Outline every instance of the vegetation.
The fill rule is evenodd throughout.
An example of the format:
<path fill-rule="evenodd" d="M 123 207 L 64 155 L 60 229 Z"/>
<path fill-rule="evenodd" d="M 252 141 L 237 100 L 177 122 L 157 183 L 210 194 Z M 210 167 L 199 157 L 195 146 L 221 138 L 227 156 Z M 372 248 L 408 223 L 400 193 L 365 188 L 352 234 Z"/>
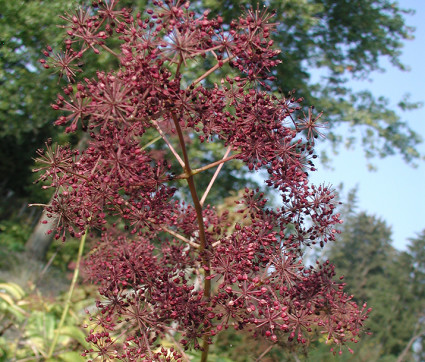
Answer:
<path fill-rule="evenodd" d="M 76 269 L 58 329 L 63 325 L 72 295 L 87 234 L 97 230 L 101 240 L 91 251 L 85 265 L 88 279 L 97 284 L 100 296 L 87 339 L 92 345 L 82 354 L 90 358 L 157 361 L 165 359 L 188 360 L 183 350 L 200 350 L 200 361 L 207 361 L 210 346 L 223 329 L 233 328 L 276 343 L 283 340 L 306 344 L 314 328 L 326 335 L 327 342 L 340 348 L 348 341 L 358 342 L 369 310 L 364 302 L 360 307 L 343 290 L 343 285 L 334 280 L 334 267 L 327 261 L 314 268 L 303 265 L 302 247 L 334 241 L 339 217 L 335 212 L 334 194 L 328 186 L 308 186 L 308 171 L 314 171 L 314 144 L 319 132 L 321 115 L 302 111 L 301 99 L 271 93 L 271 69 L 280 63 L 270 37 L 276 26 L 267 10 L 250 9 L 226 25 L 220 16 L 210 19 L 207 12 L 197 15 L 188 3 L 153 1 L 153 7 L 133 16 L 127 8 L 118 9 L 117 2 L 105 3 L 98 1 L 91 8 L 65 13 L 65 48 L 57 53 L 47 45 L 41 64 L 56 71 L 69 82 L 50 107 L 63 112 L 54 124 L 66 127 L 65 133 L 73 133 L 80 129 L 91 137 L 84 150 L 46 143 L 46 149 L 37 151 L 38 180 L 55 191 L 50 203 L 44 206 L 47 214 L 58 219 L 54 237 L 65 241 L 67 234 L 81 239 Z M 228 212 L 219 213 L 206 200 L 225 163 L 235 159 L 250 171 L 267 170 L 266 185 L 279 191 L 281 207 L 270 207 L 262 191 L 246 188 L 236 203 L 244 222 L 229 222 Z M 117 66 L 109 71 L 100 71 L 90 79 L 78 65 L 90 51 L 96 54 L 106 51 L 117 59 Z M 216 143 L 225 148 L 224 156 L 206 165 L 188 153 L 195 139 L 203 143 Z M 197 184 L 198 175 L 211 168 L 216 170 L 203 191 Z M 210 62 L 209 69 L 196 78 L 191 69 L 198 62 Z M 219 69 L 228 73 L 221 81 L 210 86 L 210 75 Z M 51 358 L 58 339 L 56 334 L 46 358 Z M 150 146 L 157 142 L 162 143 L 162 154 Z M 171 341 L 174 347 L 168 348 L 161 341 Z M 108 40 L 118 37 L 119 45 Z M 159 342 L 161 351 L 154 350 Z"/>
<path fill-rule="evenodd" d="M 402 121 L 395 110 L 389 108 L 385 99 L 375 97 L 367 91 L 355 94 L 347 86 L 348 79 L 367 77 L 371 70 L 379 69 L 379 60 L 386 56 L 397 68 L 406 69 L 399 59 L 404 41 L 413 37 L 413 31 L 405 22 L 404 15 L 411 12 L 388 0 L 358 0 L 338 3 L 332 0 L 316 0 L 307 2 L 274 0 L 267 2 L 276 12 L 276 20 L 280 24 L 274 36 L 276 47 L 282 50 L 281 57 L 283 61 L 275 70 L 275 80 L 271 82 L 274 89 L 282 89 L 283 94 L 296 89 L 296 97 L 304 97 L 307 104 L 315 105 L 316 109 L 325 111 L 329 128 L 323 131 L 330 143 L 335 146 L 353 142 L 356 135 L 361 137 L 366 155 L 384 157 L 398 151 L 408 162 L 414 162 L 420 156 L 414 147 L 421 141 L 419 136 Z M 57 78 L 46 72 L 38 61 L 42 51 L 48 43 L 55 48 L 62 37 L 62 31 L 57 27 L 59 14 L 76 8 L 80 1 L 57 0 L 53 2 L 32 0 L 16 1 L 0 0 L 0 30 L 2 45 L 0 49 L 0 146 L 2 182 L 0 188 L 2 199 L 0 212 L 3 218 L 9 215 L 10 206 L 20 209 L 23 201 L 40 200 L 39 189 L 30 185 L 34 179 L 31 174 L 32 162 L 35 152 L 49 136 L 57 139 L 58 129 L 51 126 L 56 116 L 49 106 L 56 92 Z M 204 8 L 212 9 L 210 17 L 216 16 L 220 8 L 225 21 L 238 17 L 241 5 L 262 6 L 262 1 L 204 1 L 193 4 L 199 7 L 199 13 Z M 97 69 L 109 69 L 115 58 L 104 52 L 99 58 L 91 56 L 86 60 L 85 71 L 88 76 L 94 76 Z M 126 0 L 121 5 L 143 11 L 146 1 Z M 325 78 L 318 83 L 312 83 L 311 70 L 318 67 L 323 71 Z M 342 123 L 349 124 L 354 133 L 349 135 L 339 134 L 337 125 Z M 407 109 L 414 105 L 401 99 L 400 105 Z M 78 143 L 77 139 L 68 137 L 61 142 Z M 203 65 L 198 65 L 192 71 L 201 73 Z M 324 155 L 321 161 L 330 161 Z"/>
<path fill-rule="evenodd" d="M 425 329 L 423 315 L 425 308 L 422 286 L 425 280 L 421 270 L 424 259 L 418 252 L 422 254 L 424 245 L 423 232 L 415 238 L 411 239 L 407 251 L 398 251 L 392 246 L 391 229 L 385 222 L 363 212 L 347 215 L 345 224 L 339 241 L 331 245 L 326 256 L 333 261 L 339 273 L 345 276 L 344 280 L 347 284 L 349 292 L 354 294 L 357 301 L 367 300 L 374 307 L 368 325 L 372 334 L 369 341 L 363 343 L 350 360 L 371 360 L 402 361 L 419 360 L 423 352 L 422 346 Z M 416 342 L 416 354 L 411 346 Z"/>
<path fill-rule="evenodd" d="M 61 244 L 56 243 L 41 253 L 41 260 L 49 259 L 47 264 L 35 262 L 33 252 L 27 260 L 20 254 L 40 213 L 23 207 L 30 200 L 48 204 L 52 195 L 31 184 L 36 178 L 31 173 L 35 151 L 48 137 L 80 149 L 80 154 L 87 155 L 83 128 L 62 135 L 59 127 L 51 127 L 57 116 L 49 106 L 58 90 L 57 78 L 42 69 L 46 63 L 39 60 L 42 49 L 51 57 L 47 64 L 54 65 L 54 54 L 45 48 L 48 43 L 55 49 L 61 42 L 63 30 L 56 27 L 58 16 L 65 10 L 72 14 L 78 2 L 14 1 L 0 0 L 0 85 L 0 127 L 2 171 L 0 214 L 0 238 L 2 246 L 0 265 L 0 318 L 1 360 L 55 360 L 72 361 L 85 360 L 80 353 L 91 348 L 86 339 L 107 341 L 108 335 L 84 334 L 79 326 L 96 324 L 97 319 L 81 312 L 94 307 L 95 290 L 85 283 L 75 284 L 81 268 L 74 263 L 82 246 L 76 238 Z M 279 99 L 303 97 L 306 103 L 326 112 L 324 116 L 312 109 L 296 120 L 294 127 L 301 137 L 324 134 L 335 148 L 360 136 L 367 157 L 383 157 L 397 152 L 411 165 L 422 156 L 414 149 L 421 140 L 382 99 L 365 92 L 354 94 L 347 86 L 347 79 L 365 77 L 378 66 L 379 58 L 388 57 L 395 66 L 404 69 L 398 60 L 403 41 L 412 37 L 413 32 L 406 24 L 403 16 L 409 12 L 386 0 L 359 0 L 341 3 L 330 0 L 305 1 L 267 1 L 276 10 L 277 32 L 273 33 L 274 49 L 283 49 L 280 58 L 265 85 Z M 366 300 L 375 307 L 368 325 L 372 333 L 360 346 L 347 344 L 355 354 L 344 353 L 338 360 L 403 361 L 424 358 L 423 292 L 425 231 L 413 238 L 406 252 L 397 251 L 391 245 L 391 232 L 386 223 L 368 214 L 346 211 L 340 240 L 329 244 L 324 255 L 335 263 L 337 275 L 344 274 L 349 294 L 353 293 L 358 306 Z M 258 328 L 259 333 L 270 338 L 254 340 L 249 332 L 236 333 L 230 328 L 218 334 L 208 356 L 210 361 L 243 361 L 257 358 L 261 349 L 263 361 L 300 360 L 327 361 L 331 359 L 326 341 L 315 328 L 304 333 L 311 344 L 300 347 L 286 339 Z M 217 206 L 217 215 L 223 215 L 223 210 L 230 210 L 228 235 L 237 235 L 249 229 L 249 221 L 261 222 L 260 213 L 242 218 L 234 201 L 243 199 L 243 186 L 256 189 L 255 181 L 249 179 L 249 169 L 260 166 L 246 158 L 248 167 L 243 168 L 237 159 L 231 159 L 221 170 L 207 199 Z M 99 80 L 96 70 L 108 72 L 120 65 L 114 54 L 120 51 L 118 39 L 107 39 L 110 52 L 102 50 L 99 55 L 88 49 L 81 60 L 76 60 L 76 72 L 83 70 L 86 78 Z M 219 142 L 204 142 L 198 137 L 185 137 L 183 141 L 192 166 L 210 165 L 227 151 Z M 223 24 L 240 15 L 239 3 L 255 12 L 257 1 L 196 1 L 192 8 L 200 17 L 206 7 L 212 10 L 207 16 L 208 22 L 222 13 Z M 170 157 L 171 152 L 164 152 L 165 145 L 151 126 L 139 139 L 139 146 L 156 162 Z M 217 63 L 217 58 L 207 57 L 194 64 L 186 47 L 186 59 L 179 65 L 187 70 L 182 77 L 182 84 L 189 84 Z M 206 92 L 222 78 L 238 76 L 237 64 L 231 70 L 226 64 L 201 82 Z M 97 278 L 95 271 L 114 253 L 100 247 L 91 253 L 87 277 Z M 205 190 L 216 172 L 212 167 L 196 176 L 196 190 Z M 179 334 L 164 337 L 160 332 L 158 341 L 167 351 L 178 346 Z M 184 188 L 186 177 L 173 181 L 180 191 L 174 195 L 181 199 L 189 199 L 193 188 Z M 285 237 L 302 234 L 300 223 L 286 221 Z M 134 15 L 150 6 L 143 1 L 123 1 L 119 5 L 135 8 Z M 175 351 L 184 358 L 206 358 L 204 351 Z M 310 68 L 323 70 L 324 77 L 319 84 L 312 84 Z M 188 241 L 195 243 L 199 235 L 178 227 L 167 231 L 181 231 Z M 338 124 L 348 123 L 354 133 L 347 136 L 338 134 Z M 76 237 L 85 232 L 85 226 L 75 221 L 64 225 L 73 227 Z M 172 127 L 164 129 L 175 148 L 183 143 L 172 134 Z M 70 283 L 64 273 L 74 272 L 74 289 L 64 292 Z M 170 170 L 179 175 L 179 161 L 169 160 Z M 92 226 L 104 219 L 90 216 L 83 221 Z M 170 240 L 166 230 L 156 230 L 159 240 Z M 403 110 L 417 107 L 406 100 L 399 102 Z M 315 275 L 333 275 L 332 267 L 325 267 L 323 273 L 317 270 Z M 231 284 L 235 298 L 242 287 L 240 282 Z M 62 164 L 59 179 L 73 170 Z M 238 313 L 238 328 L 249 324 Z M 168 70 L 176 76 L 176 62 L 171 61 Z M 322 119 L 327 122 L 327 128 L 314 128 Z M 225 199 L 228 189 L 242 190 Z M 108 216 L 106 211 L 105 222 L 113 222 L 117 214 Z M 118 222 L 116 230 L 122 230 L 126 223 L 125 217 L 123 222 Z M 242 355 L 240 344 L 252 347 Z M 165 354 L 155 346 L 150 350 L 154 354 Z M 89 240 L 96 240 L 100 234 L 94 230 Z M 126 201 L 125 187 L 117 193 Z M 64 148 L 49 146 L 53 154 Z M 214 330 L 204 318 L 203 328 Z M 82 92 L 73 84 L 71 94 Z M 302 121 L 313 124 L 302 130 Z M 321 155 L 322 162 L 329 162 L 328 155 Z M 118 289 L 122 296 L 126 289 L 122 284 Z M 65 108 L 58 97 L 57 108 Z M 160 171 L 160 166 L 152 163 L 153 170 Z M 221 230 L 216 242 L 225 237 Z M 67 84 L 66 73 L 60 83 Z M 313 165 L 302 164 L 303 171 Z M 184 276 L 187 285 L 193 279 Z M 80 79 L 86 91 L 90 88 Z M 50 291 L 42 287 L 51 284 Z M 64 195 L 61 189 L 55 196 Z M 132 287 L 144 289 L 142 284 Z M 65 205 L 57 200 L 56 206 Z M 213 319 L 211 326 L 218 326 Z"/>

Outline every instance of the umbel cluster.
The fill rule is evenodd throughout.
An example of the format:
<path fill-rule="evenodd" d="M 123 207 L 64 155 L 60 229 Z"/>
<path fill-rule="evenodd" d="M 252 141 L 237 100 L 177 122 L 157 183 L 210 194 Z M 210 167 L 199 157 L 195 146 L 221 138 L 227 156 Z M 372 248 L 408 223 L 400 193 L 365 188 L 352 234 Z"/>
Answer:
<path fill-rule="evenodd" d="M 215 335 L 230 327 L 276 343 L 291 341 L 302 343 L 317 335 L 324 335 L 328 344 L 340 346 L 349 341 L 356 341 L 369 311 L 365 305 L 358 307 L 343 290 L 344 283 L 334 280 L 334 267 L 328 262 L 308 267 L 303 263 L 303 247 L 335 239 L 339 215 L 334 213 L 336 202 L 330 187 L 309 185 L 308 172 L 313 171 L 314 143 L 322 126 L 312 107 L 305 116 L 299 100 L 292 94 L 284 96 L 272 90 L 273 69 L 280 61 L 271 37 L 276 25 L 267 9 L 250 8 L 227 25 L 221 17 L 193 11 L 187 1 L 153 1 L 143 14 L 120 8 L 117 0 L 93 1 L 91 6 L 64 15 L 66 37 L 63 50 L 56 52 L 49 46 L 44 50 L 43 66 L 57 70 L 65 85 L 52 107 L 62 113 L 55 123 L 67 132 L 88 133 L 88 146 L 83 151 L 48 143 L 46 150 L 39 152 L 39 180 L 54 191 L 52 202 L 45 207 L 49 215 L 60 219 L 55 238 L 79 237 L 90 232 L 99 239 L 85 262 L 86 276 L 99 286 L 98 312 L 91 315 L 88 338 L 93 347 L 83 353 L 91 358 L 156 361 L 167 359 L 184 359 L 184 349 L 200 349 L 205 362 Z M 276 189 L 280 196 L 281 206 L 273 208 L 260 190 L 246 189 L 231 212 L 221 212 L 205 202 L 224 164 L 237 159 L 251 171 L 267 170 L 266 187 Z M 203 150 L 209 142 L 222 146 L 223 157 L 197 168 L 189 148 L 196 146 Z M 84 61 L 90 53 L 116 58 L 113 69 L 99 70 L 95 77 L 85 77 Z M 209 170 L 215 170 L 205 189 L 200 190 L 195 181 Z M 176 347 L 156 347 L 171 335 Z"/>

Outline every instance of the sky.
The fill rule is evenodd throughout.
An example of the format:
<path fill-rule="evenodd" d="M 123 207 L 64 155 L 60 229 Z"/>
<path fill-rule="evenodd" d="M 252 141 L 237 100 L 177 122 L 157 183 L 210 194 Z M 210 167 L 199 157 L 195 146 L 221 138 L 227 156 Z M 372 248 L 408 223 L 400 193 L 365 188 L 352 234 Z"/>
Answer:
<path fill-rule="evenodd" d="M 319 170 L 310 174 L 312 183 L 329 183 L 336 186 L 343 182 L 345 193 L 354 187 L 358 186 L 358 211 L 365 211 L 384 220 L 392 227 L 393 237 L 393 245 L 403 251 L 406 247 L 409 239 L 425 228 L 425 160 L 418 161 L 418 167 L 414 168 L 406 164 L 400 155 L 393 156 L 382 159 L 373 159 L 372 163 L 378 168 L 376 172 L 368 171 L 366 159 L 360 144 L 353 150 L 346 150 L 341 148 L 340 153 L 332 158 L 332 170 L 326 169 L 317 162 Z M 375 72 L 371 74 L 371 81 L 352 81 L 347 85 L 357 91 L 368 89 L 376 96 L 383 96 L 389 99 L 393 110 L 406 92 L 411 94 L 410 101 L 425 101 L 425 0 L 399 0 L 401 8 L 411 8 L 417 12 L 413 15 L 406 15 L 406 23 L 416 28 L 414 40 L 406 41 L 401 58 L 402 63 L 410 67 L 410 72 L 403 72 L 394 67 L 389 62 L 383 61 L 379 64 L 387 70 L 382 73 Z M 398 108 L 398 113 L 403 121 L 407 121 L 408 125 L 425 139 L 425 106 L 418 110 L 404 112 Z M 425 155 L 425 143 L 418 148 L 421 154 Z"/>

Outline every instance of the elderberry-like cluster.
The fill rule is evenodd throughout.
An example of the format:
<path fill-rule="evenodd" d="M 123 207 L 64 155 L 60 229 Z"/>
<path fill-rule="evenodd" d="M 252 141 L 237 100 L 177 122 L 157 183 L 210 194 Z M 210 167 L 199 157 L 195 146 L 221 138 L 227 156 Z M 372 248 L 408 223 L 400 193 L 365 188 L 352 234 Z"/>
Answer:
<path fill-rule="evenodd" d="M 188 2 L 177 0 L 154 1 L 144 14 L 118 8 L 118 0 L 95 0 L 91 6 L 63 16 L 67 36 L 64 51 L 56 53 L 48 46 L 41 61 L 46 68 L 55 68 L 68 82 L 52 107 L 62 112 L 56 123 L 70 133 L 80 129 L 90 135 L 87 148 L 78 151 L 48 143 L 46 151 L 39 151 L 40 179 L 56 191 L 46 211 L 60 219 L 54 236 L 65 239 L 67 233 L 76 237 L 95 229 L 101 230 L 101 239 L 86 259 L 86 274 L 99 288 L 101 299 L 97 303 L 98 313 L 91 316 L 88 340 L 94 347 L 83 354 L 110 360 L 178 360 L 184 358 L 183 348 L 201 349 L 205 361 L 214 336 L 230 326 L 276 342 L 283 339 L 305 343 L 317 330 L 326 335 L 328 343 L 341 345 L 350 340 L 356 341 L 369 312 L 364 305 L 361 309 L 343 291 L 344 284 L 334 280 L 334 268 L 329 262 L 313 267 L 304 266 L 301 250 L 303 246 L 324 243 L 335 238 L 339 215 L 334 213 L 336 203 L 331 187 L 309 185 L 307 171 L 314 171 L 314 142 L 322 126 L 310 107 L 307 117 L 302 111 L 300 99 L 271 92 L 272 70 L 279 62 L 271 35 L 276 27 L 267 9 L 249 9 L 228 25 L 220 18 L 192 11 Z M 266 185 L 279 191 L 281 207 L 272 208 L 259 190 L 246 189 L 237 206 L 238 218 L 204 203 L 223 165 L 234 158 L 244 163 L 249 170 L 268 170 Z M 226 149 L 223 159 L 193 169 L 187 148 L 195 136 L 202 142 L 220 142 Z M 90 51 L 108 53 L 117 60 L 117 69 L 98 71 L 94 78 L 85 78 L 81 59 Z M 196 176 L 211 168 L 217 168 L 206 190 L 196 189 Z M 161 138 L 169 156 L 182 168 L 176 174 L 171 161 L 151 147 L 154 137 Z M 184 179 L 192 197 L 190 201 L 183 201 L 178 191 Z M 170 335 L 176 345 L 173 349 L 158 348 L 158 342 Z M 205 80 L 217 72 L 228 74 L 210 87 Z M 205 72 L 194 77 L 196 62 L 210 65 Z"/>

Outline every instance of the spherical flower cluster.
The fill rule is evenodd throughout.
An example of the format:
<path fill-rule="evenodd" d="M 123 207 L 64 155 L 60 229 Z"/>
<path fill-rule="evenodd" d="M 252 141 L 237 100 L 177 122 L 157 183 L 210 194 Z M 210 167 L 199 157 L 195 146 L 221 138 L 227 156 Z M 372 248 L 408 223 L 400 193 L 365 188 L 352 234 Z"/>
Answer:
<path fill-rule="evenodd" d="M 66 33 L 65 50 L 55 55 L 49 46 L 41 62 L 47 67 L 56 68 L 69 82 L 51 107 L 62 112 L 56 123 L 70 133 L 80 129 L 89 135 L 88 147 L 80 152 L 48 143 L 46 151 L 39 151 L 40 180 L 56 190 L 51 203 L 46 208 L 50 216 L 59 216 L 56 238 L 81 235 L 95 229 L 100 230 L 101 239 L 86 259 L 86 274 L 99 288 L 101 299 L 96 303 L 99 313 L 92 315 L 88 340 L 94 346 L 84 355 L 129 361 L 179 360 L 184 357 L 184 348 L 201 349 L 204 362 L 214 336 L 230 326 L 252 332 L 254 336 L 276 342 L 283 339 L 305 343 L 317 329 L 325 334 L 328 342 L 339 345 L 358 337 L 369 310 L 359 307 L 343 291 L 343 284 L 334 280 L 334 268 L 329 262 L 314 267 L 303 264 L 302 247 L 334 240 L 339 217 L 334 211 L 336 202 L 330 187 L 309 185 L 307 172 L 314 171 L 314 141 L 321 126 L 310 108 L 306 117 L 302 112 L 301 101 L 290 94 L 287 98 L 270 91 L 273 69 L 278 62 L 271 35 L 276 26 L 267 10 L 250 9 L 227 25 L 221 17 L 210 18 L 207 12 L 200 14 L 191 10 L 189 3 L 178 0 L 154 1 L 144 14 L 133 15 L 129 9 L 118 9 L 118 0 L 97 0 L 89 7 L 64 16 Z M 232 218 L 204 202 L 224 163 L 234 159 L 240 160 L 250 170 L 267 170 L 266 186 L 278 190 L 282 202 L 280 207 L 273 209 L 261 191 L 246 189 L 237 206 L 239 218 Z M 194 136 L 203 142 L 220 142 L 227 150 L 222 159 L 196 169 L 192 168 L 187 148 Z M 106 52 L 117 58 L 118 68 L 99 72 L 93 79 L 84 78 L 84 67 L 79 62 L 89 51 Z M 195 183 L 197 175 L 213 167 L 217 169 L 201 199 Z M 229 75 L 211 86 L 204 80 L 227 67 Z M 195 61 L 208 63 L 210 68 L 196 78 L 192 76 Z M 179 191 L 182 179 L 186 181 L 192 201 L 184 202 Z M 151 146 L 155 139 L 162 139 L 168 151 L 159 155 Z M 167 336 L 173 339 L 175 347 L 169 349 L 156 346 Z M 107 45 L 110 37 L 116 37 L 115 47 Z M 182 168 L 178 172 L 168 155 Z"/>

